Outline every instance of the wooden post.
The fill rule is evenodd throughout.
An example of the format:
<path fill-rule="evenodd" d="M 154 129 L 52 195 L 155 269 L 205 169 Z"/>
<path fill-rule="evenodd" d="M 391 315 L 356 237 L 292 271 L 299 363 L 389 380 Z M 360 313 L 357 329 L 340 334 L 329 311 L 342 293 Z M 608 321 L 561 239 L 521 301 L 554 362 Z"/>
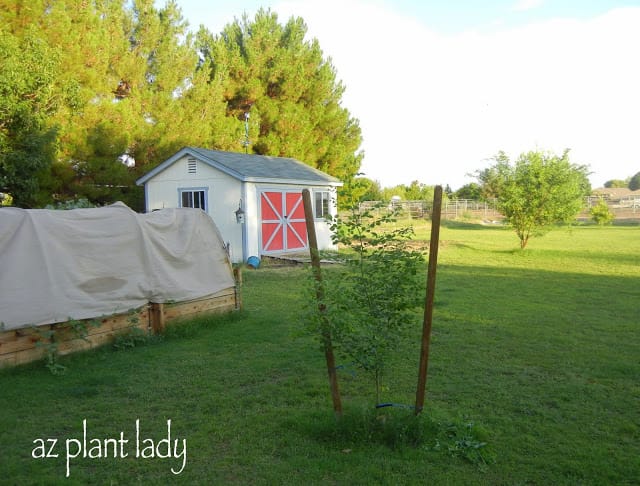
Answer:
<path fill-rule="evenodd" d="M 319 254 L 315 229 L 313 210 L 310 192 L 307 188 L 302 191 L 304 209 L 311 261 L 314 277 L 316 281 L 316 295 L 318 302 L 318 308 L 321 318 L 321 332 L 325 355 L 329 379 L 334 411 L 336 418 L 342 417 L 342 408 L 335 363 L 335 359 L 332 346 L 331 333 L 328 321 L 326 317 L 326 309 L 324 303 L 324 291 L 321 272 Z"/>
<path fill-rule="evenodd" d="M 163 332 L 165 328 L 166 324 L 165 322 L 164 305 L 163 303 L 150 303 L 150 310 L 151 326 L 154 334 L 159 334 Z"/>
<path fill-rule="evenodd" d="M 415 413 L 418 414 L 423 410 L 425 396 L 430 343 L 433 313 L 433 307 L 435 290 L 437 259 L 439 243 L 439 234 L 442 203 L 442 186 L 436 186 L 434 193 L 431 234 L 429 253 L 426 293 L 420 360 L 416 396 Z"/>
<path fill-rule="evenodd" d="M 242 272 L 241 267 L 233 267 L 233 273 L 235 285 L 234 284 L 234 288 L 235 310 L 242 310 L 242 302 L 240 288 L 242 285 Z"/>

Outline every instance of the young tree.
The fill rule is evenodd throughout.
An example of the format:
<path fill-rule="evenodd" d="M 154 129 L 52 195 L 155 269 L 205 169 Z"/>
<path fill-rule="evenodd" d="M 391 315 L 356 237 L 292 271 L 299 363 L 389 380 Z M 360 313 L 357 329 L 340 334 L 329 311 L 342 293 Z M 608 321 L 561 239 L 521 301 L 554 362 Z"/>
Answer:
<path fill-rule="evenodd" d="M 424 258 L 421 252 L 411 248 L 408 244 L 413 234 L 412 227 L 389 228 L 388 223 L 395 221 L 395 214 L 388 212 L 376 217 L 376 209 L 361 210 L 357 206 L 351 208 L 343 219 L 333 222 L 334 241 L 349 249 L 343 257 L 344 267 L 324 274 L 324 317 L 328 320 L 334 345 L 338 353 L 349 359 L 373 378 L 376 402 L 380 403 L 382 389 L 390 358 L 412 324 L 418 324 L 420 315 L 416 311 L 422 303 L 423 274 Z M 319 326 L 318 319 L 311 319 L 312 326 Z"/>
<path fill-rule="evenodd" d="M 531 236 L 543 234 L 553 224 L 572 221 L 583 206 L 584 199 L 590 192 L 587 166 L 572 164 L 569 160 L 569 151 L 565 150 L 562 156 L 536 151 L 521 154 L 513 165 L 502 151 L 494 158 L 495 164 L 479 173 L 479 181 L 490 186 L 490 192 L 496 195 L 498 209 L 515 230 L 520 242 L 520 248 L 525 248 Z"/>
<path fill-rule="evenodd" d="M 615 219 L 615 215 L 610 209 L 608 205 L 605 200 L 601 198 L 598 203 L 591 207 L 590 214 L 594 222 L 602 226 L 611 223 Z"/>

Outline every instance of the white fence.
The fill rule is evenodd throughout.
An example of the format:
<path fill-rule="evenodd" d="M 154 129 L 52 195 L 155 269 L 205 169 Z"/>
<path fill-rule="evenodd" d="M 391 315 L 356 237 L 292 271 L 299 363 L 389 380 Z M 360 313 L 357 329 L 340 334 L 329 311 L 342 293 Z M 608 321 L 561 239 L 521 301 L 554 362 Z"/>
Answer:
<path fill-rule="evenodd" d="M 578 217 L 578 219 L 590 219 L 589 210 L 601 200 L 605 200 L 610 210 L 614 215 L 616 220 L 640 220 L 640 196 L 636 195 L 630 195 L 619 198 L 613 198 L 605 196 L 590 196 L 586 198 L 585 208 Z"/>
<path fill-rule="evenodd" d="M 442 202 L 442 219 L 462 219 L 492 221 L 497 221 L 503 218 L 496 208 L 496 200 L 482 201 L 463 199 L 447 199 Z M 365 201 L 359 204 L 361 209 L 371 209 L 377 207 L 387 211 L 396 209 L 400 211 L 400 216 L 405 215 L 412 218 L 419 218 L 430 219 L 432 210 L 432 201 L 393 201 L 386 204 L 380 201 Z M 605 199 L 616 220 L 640 220 L 640 196 L 631 196 L 615 200 Z M 576 217 L 581 220 L 590 220 L 591 216 L 589 212 L 590 208 L 602 198 L 594 196 L 586 197 L 584 210 Z"/>
<path fill-rule="evenodd" d="M 495 201 L 480 201 L 465 199 L 448 199 L 442 201 L 442 206 L 441 219 L 471 219 L 494 220 L 502 218 L 495 206 Z M 414 218 L 421 218 L 430 219 L 432 210 L 432 202 L 419 200 L 417 201 L 392 201 L 386 204 L 379 201 L 365 201 L 359 204 L 361 209 L 371 209 L 379 206 L 382 210 L 399 210 L 401 215 L 405 215 Z"/>

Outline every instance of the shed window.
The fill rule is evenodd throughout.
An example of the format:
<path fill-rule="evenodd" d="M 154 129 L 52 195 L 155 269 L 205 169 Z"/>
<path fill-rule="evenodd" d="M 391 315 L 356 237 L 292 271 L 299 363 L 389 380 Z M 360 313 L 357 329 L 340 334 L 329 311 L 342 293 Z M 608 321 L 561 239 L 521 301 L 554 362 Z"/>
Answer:
<path fill-rule="evenodd" d="M 318 191 L 314 192 L 315 196 L 314 206 L 315 214 L 315 218 L 319 219 L 323 219 L 329 217 L 329 203 L 330 193 L 327 191 Z"/>
<path fill-rule="evenodd" d="M 206 194 L 205 190 L 193 190 L 189 189 L 187 190 L 180 190 L 181 207 L 198 208 L 207 211 L 206 202 Z"/>
<path fill-rule="evenodd" d="M 191 157 L 187 159 L 187 170 L 188 174 L 196 174 L 197 170 L 197 162 L 195 158 Z"/>

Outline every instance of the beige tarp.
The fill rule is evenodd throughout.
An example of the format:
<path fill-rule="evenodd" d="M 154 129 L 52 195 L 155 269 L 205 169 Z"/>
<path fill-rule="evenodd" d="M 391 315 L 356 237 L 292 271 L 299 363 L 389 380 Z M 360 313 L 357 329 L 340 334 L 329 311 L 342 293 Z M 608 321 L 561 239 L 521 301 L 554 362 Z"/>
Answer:
<path fill-rule="evenodd" d="M 166 209 L 147 214 L 138 214 L 120 202 L 104 208 L 66 210 L 26 210 L 15 208 L 0 208 L 0 321 L 6 329 L 46 324 L 74 319 L 84 319 L 125 312 L 151 302 L 183 301 L 204 297 L 234 285 L 231 267 L 219 231 L 209 216 L 200 209 Z"/>

